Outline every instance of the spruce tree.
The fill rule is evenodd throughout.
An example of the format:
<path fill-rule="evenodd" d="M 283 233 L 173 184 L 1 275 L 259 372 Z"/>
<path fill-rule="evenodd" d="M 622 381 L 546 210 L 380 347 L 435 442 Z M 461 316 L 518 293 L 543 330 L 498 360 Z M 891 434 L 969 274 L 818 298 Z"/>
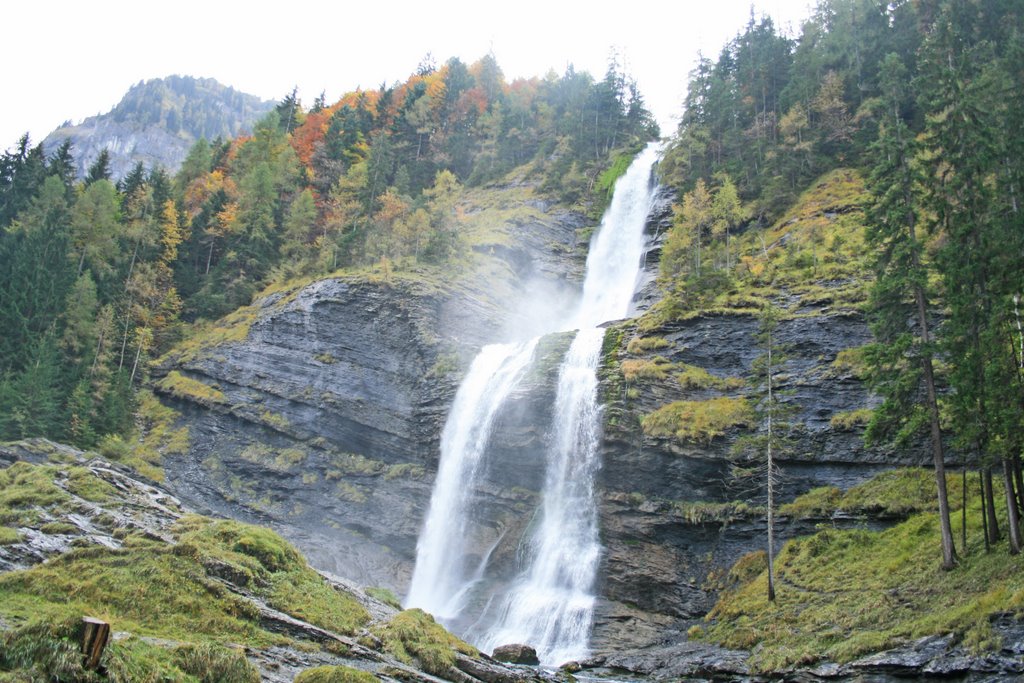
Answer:
<path fill-rule="evenodd" d="M 1006 205 L 996 193 L 1007 138 L 1020 132 L 1001 129 L 1006 99 L 1020 96 L 1010 93 L 999 65 L 997 44 L 979 38 L 978 26 L 987 19 L 973 3 L 943 3 L 922 51 L 922 106 L 926 112 L 924 138 L 929 171 L 925 178 L 928 214 L 945 237 L 937 258 L 941 272 L 948 315 L 942 327 L 942 344 L 951 359 L 950 381 L 953 388 L 949 401 L 960 445 L 974 450 L 984 470 L 985 507 L 989 518 L 990 542 L 998 539 L 991 469 L 1001 465 L 1007 494 L 1010 552 L 1017 553 L 1022 545 L 1007 444 L 1018 440 L 1019 419 L 1007 419 L 1006 406 L 1016 404 L 1017 392 L 1008 357 L 1006 326 L 1010 292 L 1001 291 L 1009 282 L 1001 273 L 1004 261 L 1001 255 L 1013 241 L 999 210 Z"/>
<path fill-rule="evenodd" d="M 759 431 L 755 434 L 741 437 L 733 447 L 733 454 L 752 466 L 736 465 L 731 469 L 735 479 L 751 483 L 752 487 L 763 488 L 766 504 L 767 535 L 766 544 L 768 571 L 767 597 L 770 602 L 776 600 L 774 563 L 775 553 L 775 517 L 776 499 L 781 476 L 777 460 L 791 448 L 792 418 L 799 406 L 786 398 L 791 392 L 780 386 L 779 375 L 788 358 L 784 347 L 779 341 L 777 332 L 784 312 L 772 304 L 768 304 L 761 310 L 757 340 L 760 355 L 754 360 L 749 381 L 752 391 L 753 410 Z"/>
<path fill-rule="evenodd" d="M 913 161 L 916 152 L 914 140 L 903 118 L 907 72 L 897 55 L 889 54 L 882 65 L 883 108 L 879 137 L 874 146 L 877 161 L 871 176 L 870 186 L 872 201 L 868 211 L 868 239 L 874 250 L 876 280 L 872 290 L 872 329 L 877 341 L 869 354 L 872 370 L 873 388 L 884 398 L 866 432 L 870 440 L 893 436 L 904 441 L 927 425 L 929 433 L 938 494 L 943 569 L 951 569 L 957 563 L 950 522 L 943 446 L 936 387 L 927 293 L 928 271 L 922 256 L 922 246 L 918 237 L 917 191 L 920 178 Z M 907 320 L 915 320 L 915 327 L 908 327 Z"/>

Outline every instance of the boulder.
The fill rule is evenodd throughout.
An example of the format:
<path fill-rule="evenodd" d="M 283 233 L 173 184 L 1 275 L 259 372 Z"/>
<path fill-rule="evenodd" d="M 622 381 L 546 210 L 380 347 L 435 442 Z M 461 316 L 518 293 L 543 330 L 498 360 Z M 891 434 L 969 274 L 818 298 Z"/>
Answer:
<path fill-rule="evenodd" d="M 539 665 L 539 660 L 535 649 L 529 645 L 521 644 L 507 644 L 495 648 L 492 654 L 493 658 L 501 662 L 514 664 L 535 665 Z"/>

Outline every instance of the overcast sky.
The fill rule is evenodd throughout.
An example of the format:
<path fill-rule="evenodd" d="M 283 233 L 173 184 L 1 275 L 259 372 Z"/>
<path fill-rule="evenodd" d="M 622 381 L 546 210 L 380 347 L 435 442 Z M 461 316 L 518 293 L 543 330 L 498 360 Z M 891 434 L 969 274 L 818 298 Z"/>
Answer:
<path fill-rule="evenodd" d="M 177 74 L 213 78 L 236 89 L 270 99 L 279 99 L 296 85 L 307 108 L 322 90 L 331 103 L 346 91 L 405 80 L 429 52 L 439 64 L 455 55 L 469 64 L 492 50 L 508 81 L 518 77 L 542 76 L 552 69 L 561 74 L 569 63 L 602 78 L 612 49 L 618 51 L 664 129 L 678 117 L 687 77 L 699 50 L 711 57 L 747 23 L 751 0 L 665 0 L 573 1 L 559 0 L 515 0 L 504 5 L 486 1 L 424 0 L 419 2 L 322 0 L 268 3 L 183 0 L 155 3 L 137 0 L 16 0 L 0 5 L 6 63 L 0 74 L 0 92 L 6 94 L 0 112 L 0 148 L 9 149 L 25 131 L 37 142 L 67 119 L 75 122 L 110 110 L 137 81 Z M 755 13 L 769 15 L 792 36 L 810 11 L 811 0 L 755 0 Z"/>

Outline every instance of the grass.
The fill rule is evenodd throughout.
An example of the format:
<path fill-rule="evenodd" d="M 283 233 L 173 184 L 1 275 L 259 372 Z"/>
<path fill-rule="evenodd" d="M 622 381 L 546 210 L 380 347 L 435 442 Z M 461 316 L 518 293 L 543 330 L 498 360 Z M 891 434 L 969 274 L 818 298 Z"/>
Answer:
<path fill-rule="evenodd" d="M 425 468 L 421 465 L 413 463 L 399 463 L 387 466 L 384 476 L 384 480 L 405 479 L 411 479 L 420 480 L 427 474 Z"/>
<path fill-rule="evenodd" d="M 400 610 L 402 609 L 401 603 L 397 596 L 390 589 L 382 587 L 369 587 L 364 590 L 367 594 L 388 605 Z"/>
<path fill-rule="evenodd" d="M 55 466 L 36 466 L 21 462 L 16 462 L 9 467 L 0 471 L 0 524 L 20 526 L 27 526 L 38 520 L 38 509 L 56 505 L 69 500 L 68 494 L 54 483 L 54 475 L 57 470 Z"/>
<path fill-rule="evenodd" d="M 833 414 L 830 420 L 830 426 L 834 429 L 845 431 L 853 431 L 865 427 L 870 421 L 875 412 L 870 408 L 863 408 L 850 411 L 844 411 Z"/>
<path fill-rule="evenodd" d="M 671 438 L 681 442 L 710 443 L 714 438 L 724 435 L 728 429 L 736 427 L 750 427 L 753 423 L 753 415 L 749 404 L 744 398 L 718 397 L 702 401 L 677 401 L 663 406 L 643 418 L 641 425 L 645 435 L 655 437 Z"/>
<path fill-rule="evenodd" d="M 700 524 L 713 523 L 727 524 L 737 520 L 763 515 L 765 509 L 740 501 L 733 501 L 721 503 L 715 502 L 691 501 L 677 501 L 673 503 L 674 509 L 685 518 L 688 523 L 696 525 Z"/>
<path fill-rule="evenodd" d="M 20 534 L 16 529 L 5 526 L 0 526 L 0 546 L 14 544 L 19 542 L 21 538 Z"/>
<path fill-rule="evenodd" d="M 666 379 L 670 373 L 675 369 L 675 365 L 660 355 L 652 359 L 626 359 L 621 362 L 621 370 L 624 380 L 631 383 L 639 380 L 659 380 Z"/>
<path fill-rule="evenodd" d="M 295 448 L 274 449 L 264 444 L 256 443 L 248 446 L 240 452 L 239 456 L 246 461 L 263 466 L 273 471 L 284 472 L 292 471 L 305 462 L 309 454 L 303 449 Z"/>
<path fill-rule="evenodd" d="M 815 488 L 779 509 L 780 514 L 802 518 L 817 518 L 829 516 L 836 511 L 852 514 L 871 514 L 876 516 L 905 517 L 913 513 L 937 510 L 937 495 L 934 471 L 926 468 L 898 468 L 881 473 L 853 487 L 844 493 L 836 487 L 825 487 Z M 947 473 L 947 489 L 951 507 L 958 509 L 962 494 L 962 482 L 959 474 Z"/>
<path fill-rule="evenodd" d="M 791 296 L 790 315 L 806 307 L 850 311 L 860 310 L 866 303 L 871 275 L 865 238 L 863 207 L 867 199 L 864 180 L 856 170 L 837 169 L 824 175 L 808 188 L 776 223 L 764 229 L 752 228 L 732 238 L 729 270 L 724 267 L 726 246 L 724 240 L 716 240 L 704 245 L 704 264 L 699 278 L 690 275 L 685 286 L 678 282 L 662 282 L 666 297 L 640 319 L 640 331 L 652 332 L 671 321 L 691 318 L 701 314 L 756 315 L 769 302 L 784 294 Z"/>
<path fill-rule="evenodd" d="M 256 320 L 259 309 L 256 305 L 244 306 L 214 322 L 199 322 L 192 327 L 190 336 L 154 362 L 159 365 L 181 364 L 191 362 L 210 353 L 215 348 L 225 344 L 241 342 L 247 339 L 252 323 Z"/>
<path fill-rule="evenodd" d="M 87 467 L 72 467 L 67 470 L 66 488 L 69 492 L 91 502 L 102 503 L 111 499 L 116 493 L 116 489 L 108 483 L 96 476 Z"/>
<path fill-rule="evenodd" d="M 826 377 L 835 378 L 849 376 L 858 379 L 863 379 L 867 376 L 868 364 L 865 355 L 866 347 L 861 346 L 842 350 L 836 355 L 826 372 Z"/>
<path fill-rule="evenodd" d="M 646 337 L 635 337 L 631 338 L 626 347 L 627 354 L 638 355 L 654 350 L 659 350 L 671 346 L 671 342 L 661 337 L 650 336 Z"/>
<path fill-rule="evenodd" d="M 456 661 L 456 651 L 475 657 L 480 653 L 474 648 L 450 633 L 434 621 L 433 617 L 417 608 L 402 611 L 385 625 L 376 629 L 375 633 L 384 644 L 385 649 L 393 654 L 400 660 L 410 664 L 417 663 L 425 672 L 444 677 Z"/>
<path fill-rule="evenodd" d="M 155 542 L 130 532 L 124 535 L 124 548 L 114 549 L 98 546 L 76 549 L 27 570 L 0 575 L 0 616 L 15 621 L 41 619 L 52 622 L 89 613 L 117 625 L 118 630 L 191 642 L 195 639 L 265 645 L 281 639 L 259 628 L 253 605 L 226 590 L 214 577 L 226 571 L 235 581 L 264 598 L 271 606 L 341 634 L 352 634 L 367 622 L 369 615 L 354 597 L 334 589 L 317 574 L 291 545 L 269 529 L 235 522 L 191 516 L 183 518 L 172 531 L 177 541 L 173 544 Z M 63 480 L 57 467 L 17 464 L 0 471 L 0 475 L 13 484 L 2 489 L 7 512 L 31 504 L 53 517 L 70 498 L 53 481 L 62 481 L 80 496 L 113 504 L 111 488 L 84 468 L 76 468 Z M 34 496 L 23 495 L 28 481 L 39 487 Z"/>
<path fill-rule="evenodd" d="M 176 410 L 162 404 L 151 391 L 144 389 L 137 393 L 137 431 L 127 443 L 118 436 L 111 436 L 104 440 L 99 449 L 104 457 L 122 462 L 132 467 L 145 476 L 159 482 L 163 481 L 164 475 L 161 465 L 163 457 L 183 455 L 188 452 L 190 445 L 189 430 L 187 426 L 175 427 L 180 415 Z"/>
<path fill-rule="evenodd" d="M 764 554 L 747 556 L 729 573 L 732 587 L 723 592 L 704 629 L 692 635 L 726 646 L 753 650 L 751 663 L 758 670 L 771 670 L 823 660 L 845 662 L 868 653 L 903 645 L 923 636 L 952 633 L 970 648 L 980 651 L 999 646 L 989 620 L 1000 612 L 1024 613 L 1024 573 L 1017 558 L 1009 556 L 1005 542 L 996 545 L 991 553 L 984 553 L 981 532 L 980 508 L 976 499 L 968 506 L 968 551 L 954 571 L 940 569 L 939 530 L 933 502 L 925 502 L 935 488 L 926 486 L 927 470 L 898 470 L 880 476 L 844 493 L 832 490 L 817 489 L 810 497 L 824 507 L 843 505 L 864 509 L 911 510 L 905 520 L 885 531 L 823 529 L 814 535 L 786 542 L 776 560 L 777 603 L 767 603 Z M 953 515 L 954 538 L 960 539 L 960 515 Z M 951 491 L 951 504 L 959 494 Z"/>
<path fill-rule="evenodd" d="M 155 383 L 155 387 L 159 390 L 180 399 L 185 399 L 193 401 L 202 405 L 209 406 L 214 404 L 223 405 L 227 403 L 226 396 L 218 389 L 193 378 L 186 376 L 175 370 L 171 370 L 167 375 Z"/>
<path fill-rule="evenodd" d="M 295 683 L 376 683 L 377 678 L 370 673 L 349 667 L 343 666 L 321 666 L 302 671 L 294 678 Z"/>
<path fill-rule="evenodd" d="M 675 376 L 680 385 L 685 389 L 715 389 L 723 391 L 734 390 L 744 387 L 746 383 L 741 378 L 733 377 L 719 377 L 702 368 L 684 363 L 680 363 L 675 366 L 678 371 Z"/>
<path fill-rule="evenodd" d="M 248 661 L 240 648 L 211 643 L 181 645 L 176 647 L 161 647 L 132 636 L 110 641 L 101 660 L 102 674 L 85 670 L 78 648 L 80 622 L 72 617 L 52 622 L 35 621 L 5 633 L 0 638 L 0 681 L 76 681 L 82 683 L 109 681 L 116 683 L 150 682 L 259 683 L 259 671 Z"/>

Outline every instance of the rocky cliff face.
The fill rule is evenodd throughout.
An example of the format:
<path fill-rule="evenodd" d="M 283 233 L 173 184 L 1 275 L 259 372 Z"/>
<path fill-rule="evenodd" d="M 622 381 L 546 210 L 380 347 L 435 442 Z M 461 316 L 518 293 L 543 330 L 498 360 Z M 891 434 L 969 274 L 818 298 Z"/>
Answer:
<path fill-rule="evenodd" d="M 66 140 L 70 139 L 79 177 L 83 177 L 103 149 L 110 153 L 112 178 L 123 178 L 139 161 L 148 169 L 160 166 L 172 174 L 179 168 L 192 145 L 199 139 L 233 138 L 273 107 L 274 103 L 237 91 L 214 80 L 177 76 L 137 83 L 110 112 L 90 117 L 76 125 L 68 122 L 49 134 L 42 142 L 46 153 L 50 154 Z"/>
<path fill-rule="evenodd" d="M 605 552 L 595 645 L 600 649 L 656 643 L 668 631 L 683 630 L 708 611 L 715 601 L 718 576 L 744 554 L 765 547 L 764 492 L 741 484 L 731 473 L 736 439 L 750 432 L 750 425 L 725 425 L 720 435 L 687 438 L 642 428 L 643 418 L 676 401 L 708 402 L 721 398 L 744 400 L 752 392 L 745 382 L 760 351 L 756 340 L 760 321 L 751 313 L 720 311 L 652 325 L 649 320 L 626 321 L 608 332 L 601 378 L 605 412 L 601 523 Z M 797 299 L 783 286 L 775 292 L 777 304 L 797 311 L 779 323 L 775 341 L 787 355 L 777 387 L 793 410 L 791 445 L 779 460 L 782 503 L 818 486 L 850 487 L 893 465 L 927 465 L 930 457 L 923 444 L 898 451 L 884 446 L 866 447 L 863 440 L 865 410 L 878 402 L 859 376 L 858 348 L 872 340 L 866 319 L 855 307 L 830 305 L 830 294 L 850 284 L 842 281 L 820 281 L 820 305 L 792 306 Z M 781 519 L 779 532 L 782 538 L 813 532 L 814 525 Z M 652 235 L 663 234 L 654 216 Z M 829 520 L 840 526 L 851 520 Z M 671 218 L 663 213 L 662 225 Z"/>
<path fill-rule="evenodd" d="M 415 545 L 436 472 L 441 430 L 461 375 L 482 345 L 504 338 L 509 322 L 526 329 L 533 321 L 515 314 L 523 300 L 539 290 L 553 297 L 571 296 L 582 262 L 569 256 L 577 248 L 577 231 L 589 224 L 586 217 L 537 201 L 529 214 L 467 234 L 467 268 L 447 281 L 425 274 L 406 273 L 376 278 L 329 278 L 290 291 L 270 294 L 224 321 L 203 340 L 167 355 L 154 373 L 156 390 L 181 413 L 181 423 L 190 429 L 187 455 L 164 459 L 167 478 L 177 495 L 199 509 L 273 526 L 298 545 L 318 566 L 366 585 L 381 585 L 404 592 L 415 556 Z M 523 505 L 543 475 L 543 463 L 515 467 L 519 479 L 494 471 L 494 487 L 485 493 L 493 511 L 485 533 L 491 537 L 521 523 Z M 533 402 L 557 367 L 557 357 L 530 379 L 500 419 L 510 446 L 537 439 L 544 432 Z"/>

